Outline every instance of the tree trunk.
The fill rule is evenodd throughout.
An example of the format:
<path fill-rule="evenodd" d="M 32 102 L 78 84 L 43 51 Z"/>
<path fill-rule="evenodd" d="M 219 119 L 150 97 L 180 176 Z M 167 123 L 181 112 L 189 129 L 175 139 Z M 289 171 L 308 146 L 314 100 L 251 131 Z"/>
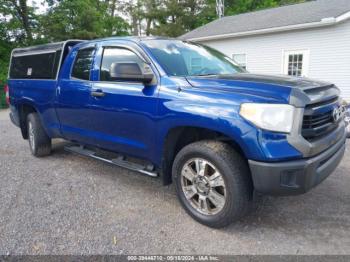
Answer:
<path fill-rule="evenodd" d="M 116 5 L 116 0 L 112 0 L 111 7 L 111 17 L 114 17 L 115 13 Z"/>
<path fill-rule="evenodd" d="M 133 35 L 135 36 L 139 36 L 139 32 L 138 28 L 139 26 L 137 17 L 134 15 L 133 15 L 132 19 Z"/>
<path fill-rule="evenodd" d="M 150 31 L 152 20 L 151 18 L 147 18 L 146 27 L 146 36 L 149 36 L 150 35 Z"/>
<path fill-rule="evenodd" d="M 24 30 L 26 34 L 27 39 L 30 41 L 32 41 L 33 37 L 32 38 L 32 33 L 29 21 L 28 9 L 27 2 L 26 0 L 19 0 L 19 2 L 18 4 L 16 0 L 11 0 L 12 3 L 16 11 L 17 12 L 21 22 Z"/>

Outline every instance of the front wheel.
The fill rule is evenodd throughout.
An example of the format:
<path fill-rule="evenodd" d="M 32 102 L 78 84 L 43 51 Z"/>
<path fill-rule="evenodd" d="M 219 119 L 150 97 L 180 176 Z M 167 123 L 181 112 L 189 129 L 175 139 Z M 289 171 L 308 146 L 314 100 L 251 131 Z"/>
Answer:
<path fill-rule="evenodd" d="M 37 113 L 30 113 L 27 118 L 27 123 L 28 137 L 30 149 L 32 154 L 37 157 L 41 157 L 49 155 L 51 152 L 51 140 L 46 133 L 42 125 L 38 115 Z"/>
<path fill-rule="evenodd" d="M 242 157 L 231 147 L 225 143 L 214 141 L 200 141 L 188 145 L 181 150 L 175 158 L 172 171 L 178 197 L 185 210 L 197 221 L 208 226 L 216 228 L 224 227 L 237 220 L 247 213 L 251 204 L 253 191 L 248 166 Z"/>

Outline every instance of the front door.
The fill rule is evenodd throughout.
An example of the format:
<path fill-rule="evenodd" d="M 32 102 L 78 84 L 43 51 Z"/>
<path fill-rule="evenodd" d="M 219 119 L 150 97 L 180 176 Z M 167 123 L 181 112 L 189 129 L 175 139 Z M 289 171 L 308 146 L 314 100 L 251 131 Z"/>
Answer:
<path fill-rule="evenodd" d="M 99 147 L 131 155 L 140 156 L 150 160 L 155 139 L 155 127 L 157 111 L 157 98 L 158 84 L 146 84 L 135 81 L 115 81 L 110 75 L 110 68 L 112 63 L 121 62 L 137 62 L 141 67 L 145 64 L 138 54 L 124 47 L 112 46 L 104 46 L 98 51 L 99 55 L 97 59 L 100 60 L 99 71 L 96 81 L 92 82 L 92 91 L 95 95 L 91 96 L 90 101 L 90 111 L 89 115 L 97 143 Z"/>

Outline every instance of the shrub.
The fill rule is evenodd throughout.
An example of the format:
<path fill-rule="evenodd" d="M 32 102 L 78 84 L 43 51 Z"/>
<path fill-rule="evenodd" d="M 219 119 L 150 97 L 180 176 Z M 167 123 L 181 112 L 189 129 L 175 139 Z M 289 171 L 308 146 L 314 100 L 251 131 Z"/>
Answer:
<path fill-rule="evenodd" d="M 3 86 L 0 86 L 0 109 L 7 108 L 8 106 L 6 102 L 6 98 L 4 90 L 3 91 Z"/>

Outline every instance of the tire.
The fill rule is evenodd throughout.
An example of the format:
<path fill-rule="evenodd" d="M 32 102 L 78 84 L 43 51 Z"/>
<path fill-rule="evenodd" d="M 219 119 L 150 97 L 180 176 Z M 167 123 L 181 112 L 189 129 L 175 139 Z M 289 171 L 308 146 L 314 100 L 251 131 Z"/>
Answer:
<path fill-rule="evenodd" d="M 172 174 L 177 194 L 181 204 L 189 215 L 197 221 L 207 226 L 215 228 L 221 228 L 239 220 L 249 211 L 252 205 L 253 193 L 253 187 L 249 168 L 244 158 L 229 145 L 221 142 L 208 140 L 196 142 L 186 146 L 176 155 L 173 165 Z"/>
<path fill-rule="evenodd" d="M 42 125 L 38 115 L 37 113 L 30 113 L 27 118 L 27 126 L 28 134 L 29 146 L 32 154 L 37 157 L 43 157 L 49 155 L 51 152 L 51 140 L 46 133 Z"/>

